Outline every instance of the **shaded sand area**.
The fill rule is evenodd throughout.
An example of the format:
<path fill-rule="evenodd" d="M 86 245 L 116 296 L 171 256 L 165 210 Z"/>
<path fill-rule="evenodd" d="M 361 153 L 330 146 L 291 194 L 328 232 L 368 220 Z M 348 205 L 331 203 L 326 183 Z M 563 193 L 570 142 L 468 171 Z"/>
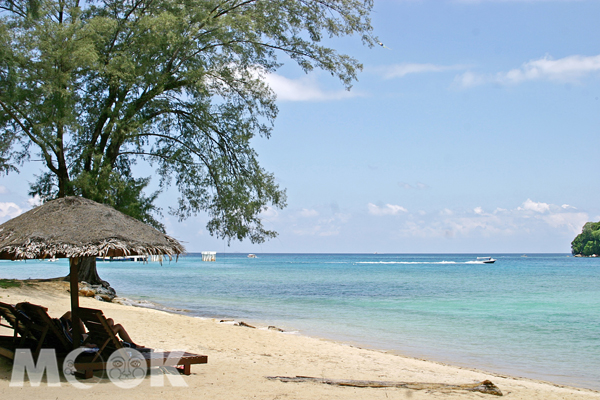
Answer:
<path fill-rule="evenodd" d="M 121 389 L 99 373 L 85 383 L 95 384 L 88 390 L 77 389 L 63 379 L 60 387 L 48 387 L 44 381 L 39 387 L 31 387 L 26 380 L 24 388 L 9 387 L 12 366 L 7 359 L 0 357 L 0 399 L 79 399 L 90 398 L 143 399 L 184 399 L 195 398 L 220 399 L 493 399 L 498 397 L 489 394 L 447 389 L 365 388 L 333 386 L 315 382 L 285 382 L 269 380 L 266 376 L 309 376 L 319 378 L 432 383 L 439 384 L 470 384 L 490 379 L 508 399 L 583 399 L 600 399 L 600 392 L 555 385 L 548 383 L 467 369 L 350 346 L 340 343 L 265 329 L 254 329 L 210 319 L 202 319 L 151 309 L 101 302 L 88 298 L 80 298 L 81 306 L 102 309 L 105 315 L 124 325 L 136 342 L 158 350 L 179 350 L 208 355 L 208 364 L 192 366 L 192 374 L 183 378 L 188 387 L 172 387 L 167 380 L 164 387 L 152 387 L 148 376 L 137 388 Z M 50 316 L 58 317 L 70 308 L 67 286 L 62 283 L 45 283 L 16 288 L 0 289 L 0 301 L 13 304 L 24 301 L 48 307 Z M 5 335 L 13 333 L 5 328 L 0 328 L 0 334 Z"/>

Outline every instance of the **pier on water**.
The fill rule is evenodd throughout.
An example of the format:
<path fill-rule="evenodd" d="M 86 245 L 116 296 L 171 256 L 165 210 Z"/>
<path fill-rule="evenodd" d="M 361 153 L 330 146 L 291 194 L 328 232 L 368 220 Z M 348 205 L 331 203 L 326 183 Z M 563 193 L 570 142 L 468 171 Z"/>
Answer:
<path fill-rule="evenodd" d="M 203 251 L 202 253 L 201 251 L 202 257 L 202 261 L 216 261 L 216 251 Z"/>

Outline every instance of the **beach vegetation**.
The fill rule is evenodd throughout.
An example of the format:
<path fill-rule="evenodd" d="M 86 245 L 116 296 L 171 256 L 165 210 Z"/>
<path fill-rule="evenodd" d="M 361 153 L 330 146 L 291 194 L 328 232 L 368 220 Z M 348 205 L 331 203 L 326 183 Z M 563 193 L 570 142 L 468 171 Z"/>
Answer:
<path fill-rule="evenodd" d="M 0 279 L 0 288 L 5 289 L 15 287 L 20 287 L 22 286 L 22 282 L 17 280 L 11 279 Z"/>
<path fill-rule="evenodd" d="M 581 233 L 573 240 L 571 244 L 572 254 L 575 255 L 585 256 L 600 255 L 600 222 L 587 222 L 584 226 Z"/>
<path fill-rule="evenodd" d="M 76 194 L 111 206 L 163 230 L 155 201 L 160 192 L 175 188 L 180 196 L 168 212 L 182 220 L 203 211 L 209 215 L 207 230 L 213 235 L 227 240 L 236 239 L 260 243 L 277 234 L 262 225 L 261 213 L 269 207 L 281 208 L 286 205 L 286 191 L 277 185 L 274 175 L 261 167 L 251 141 L 255 136 L 270 137 L 278 111 L 275 94 L 264 79 L 288 60 L 307 72 L 320 68 L 338 78 L 348 90 L 362 66 L 357 60 L 330 47 L 336 37 L 356 35 L 368 46 L 376 44 L 369 18 L 373 0 L 110 0 L 94 1 L 64 0 L 0 0 L 0 173 L 11 173 L 28 161 L 38 161 L 45 167 L 30 187 L 30 195 L 38 195 L 44 201 Z M 156 181 L 155 191 L 147 195 L 151 177 Z"/>

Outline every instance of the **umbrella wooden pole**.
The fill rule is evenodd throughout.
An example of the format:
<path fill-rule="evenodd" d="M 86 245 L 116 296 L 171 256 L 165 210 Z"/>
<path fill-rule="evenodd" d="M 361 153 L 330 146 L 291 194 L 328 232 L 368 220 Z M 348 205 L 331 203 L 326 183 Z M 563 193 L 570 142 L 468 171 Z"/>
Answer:
<path fill-rule="evenodd" d="M 82 334 L 79 313 L 78 269 L 82 259 L 78 257 L 72 257 L 70 260 L 70 283 L 71 305 L 73 349 L 80 347 Z"/>

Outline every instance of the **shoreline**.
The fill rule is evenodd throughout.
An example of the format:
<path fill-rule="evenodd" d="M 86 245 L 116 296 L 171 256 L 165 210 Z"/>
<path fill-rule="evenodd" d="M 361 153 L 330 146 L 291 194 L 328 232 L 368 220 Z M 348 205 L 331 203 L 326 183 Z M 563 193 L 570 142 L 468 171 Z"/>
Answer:
<path fill-rule="evenodd" d="M 444 366 L 467 370 L 477 373 L 487 374 L 491 376 L 506 377 L 518 380 L 529 380 L 559 387 L 586 390 L 600 393 L 600 388 L 588 387 L 570 383 L 552 381 L 544 378 L 542 373 L 531 372 L 531 377 L 510 371 L 510 367 L 496 369 L 492 366 L 487 367 L 473 366 L 466 361 L 456 359 L 449 356 L 436 358 L 430 355 L 414 355 L 420 351 L 415 350 L 413 354 L 401 349 L 386 348 L 373 343 L 356 339 L 350 339 L 333 333 L 329 334 L 296 329 L 295 327 L 286 326 L 282 333 L 332 342 L 344 346 L 398 356 L 398 357 L 438 364 Z M 278 329 L 267 320 L 247 318 L 225 317 L 217 315 L 196 315 L 190 310 L 182 308 L 166 306 L 160 303 L 149 300 L 136 300 L 131 298 L 118 296 L 114 302 L 118 304 L 145 309 L 149 309 L 206 320 L 218 321 L 228 321 L 230 326 L 237 323 L 248 324 L 260 330 L 266 330 L 270 325 Z M 421 351 L 422 354 L 428 351 Z"/>
<path fill-rule="evenodd" d="M 533 379 L 513 376 L 397 354 L 392 351 L 366 348 L 350 343 L 298 334 L 287 334 L 269 329 L 261 324 L 254 329 L 222 322 L 218 319 L 187 315 L 178 310 L 155 309 L 149 307 L 100 302 L 94 299 L 80 297 L 82 306 L 103 309 L 106 315 L 125 326 L 136 342 L 157 349 L 182 350 L 209 355 L 209 364 L 192 367 L 192 376 L 185 377 L 187 385 L 205 391 L 205 398 L 259 398 L 270 399 L 292 395 L 297 399 L 377 398 L 444 398 L 457 399 L 488 398 L 484 394 L 460 391 L 418 390 L 395 388 L 355 388 L 333 387 L 319 383 L 289 383 L 268 381 L 265 376 L 313 376 L 317 378 L 417 382 L 431 382 L 443 384 L 467 384 L 490 379 L 503 393 L 517 399 L 600 399 L 599 391 Z M 24 286 L 20 288 L 0 289 L 0 301 L 12 303 L 27 301 L 48 307 L 50 316 L 59 316 L 70 306 L 66 288 L 59 283 Z M 10 366 L 3 357 L 0 361 L 0 392 L 12 398 L 25 398 L 47 393 L 49 398 L 78 398 L 81 394 L 80 390 L 64 385 L 60 388 L 26 386 L 18 389 L 8 387 Z M 160 398 L 158 389 L 143 384 L 134 391 L 122 392 L 124 397 Z M 108 385 L 98 385 L 109 395 L 120 397 L 118 389 Z M 185 398 L 185 392 L 180 392 L 180 388 L 163 388 L 176 398 Z M 226 376 L 226 386 L 218 386 Z"/>
<path fill-rule="evenodd" d="M 473 372 L 508 378 L 530 380 L 560 387 L 594 391 L 600 393 L 600 388 L 587 387 L 569 383 L 552 381 L 536 375 L 543 375 L 532 371 L 530 376 L 525 376 L 511 371 L 509 366 L 505 371 L 497 370 L 492 366 L 488 368 L 478 366 L 474 367 L 467 362 L 448 357 L 446 359 L 427 356 L 414 355 L 400 349 L 391 349 L 372 344 L 355 339 L 349 339 L 333 334 L 315 333 L 299 330 L 289 326 L 280 332 L 287 334 L 297 335 L 318 340 L 323 340 L 345 346 L 393 355 L 404 358 L 438 364 L 444 366 L 469 370 Z M 261 320 L 220 316 L 216 315 L 195 315 L 192 311 L 187 309 L 167 306 L 151 300 L 136 300 L 131 298 L 116 296 L 114 303 L 145 309 L 149 309 L 206 320 L 210 320 L 231 325 L 240 323 L 249 325 L 254 328 L 261 330 L 266 330 L 270 327 L 282 329 L 273 325 L 268 320 Z"/>

